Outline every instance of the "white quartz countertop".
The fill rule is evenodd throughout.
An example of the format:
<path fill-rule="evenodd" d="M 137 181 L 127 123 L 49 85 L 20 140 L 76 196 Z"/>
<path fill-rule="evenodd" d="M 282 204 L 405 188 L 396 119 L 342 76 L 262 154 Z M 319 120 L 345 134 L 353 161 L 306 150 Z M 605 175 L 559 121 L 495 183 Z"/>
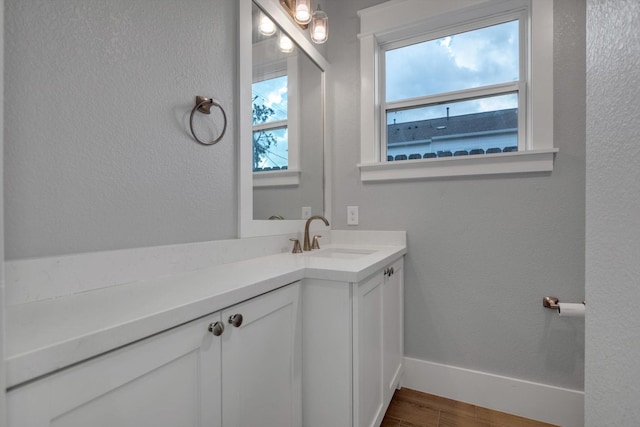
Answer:
<path fill-rule="evenodd" d="M 359 282 L 406 253 L 406 245 L 367 245 L 339 245 L 340 250 L 345 249 L 346 257 L 330 256 L 328 251 L 338 249 L 336 245 L 301 254 L 283 253 L 234 262 L 151 280 L 142 280 L 56 298 L 10 306 L 6 309 L 7 331 L 7 386 L 12 387 L 65 367 L 241 302 L 295 281 L 310 278 L 347 282 Z M 349 258 L 349 249 L 357 253 Z M 321 251 L 327 251 L 327 256 L 319 256 Z"/>

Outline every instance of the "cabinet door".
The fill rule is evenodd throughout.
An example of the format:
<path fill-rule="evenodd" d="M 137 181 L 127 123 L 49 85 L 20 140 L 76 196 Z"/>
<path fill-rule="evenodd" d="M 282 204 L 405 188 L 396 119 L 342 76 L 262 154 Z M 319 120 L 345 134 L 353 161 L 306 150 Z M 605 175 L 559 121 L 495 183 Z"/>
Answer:
<path fill-rule="evenodd" d="M 223 310 L 222 315 L 226 328 L 223 338 L 222 363 L 222 386 L 223 427 L 299 427 L 301 423 L 301 334 L 299 318 L 299 282 Z M 241 323 L 239 317 L 231 318 L 238 315 L 242 316 Z"/>
<path fill-rule="evenodd" d="M 384 414 L 382 374 L 383 348 L 383 287 L 384 279 L 382 272 L 356 286 L 354 304 L 354 394 L 356 406 L 354 413 L 354 427 L 371 427 L 379 425 Z"/>
<path fill-rule="evenodd" d="M 383 296 L 383 375 L 384 396 L 386 408 L 391 400 L 397 386 L 402 373 L 404 352 L 403 331 L 404 284 L 403 275 L 403 258 L 393 263 L 385 277 Z"/>
<path fill-rule="evenodd" d="M 305 279 L 301 287 L 303 343 L 303 388 L 302 393 L 303 427 L 326 427 L 330 426 L 351 427 L 354 419 L 353 389 L 352 385 L 353 371 L 353 314 L 352 287 L 351 283 L 311 279 Z"/>
<path fill-rule="evenodd" d="M 8 392 L 8 418 L 10 427 L 86 427 L 195 426 L 220 426 L 221 416 L 220 399 L 220 338 L 208 332 L 208 325 L 220 319 L 218 314 L 191 322 L 93 359 Z"/>

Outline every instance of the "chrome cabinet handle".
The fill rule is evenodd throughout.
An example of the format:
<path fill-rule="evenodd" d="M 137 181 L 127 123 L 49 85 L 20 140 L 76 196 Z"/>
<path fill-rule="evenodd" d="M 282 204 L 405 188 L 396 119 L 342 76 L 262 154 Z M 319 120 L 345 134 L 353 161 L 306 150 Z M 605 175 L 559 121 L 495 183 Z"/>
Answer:
<path fill-rule="evenodd" d="M 389 268 L 385 268 L 383 272 L 384 276 L 388 276 L 389 274 Z"/>
<path fill-rule="evenodd" d="M 214 323 L 209 324 L 208 331 L 211 333 L 215 336 L 221 336 L 224 331 L 224 325 L 221 321 L 217 321 Z"/>
<path fill-rule="evenodd" d="M 243 321 L 243 317 L 242 314 L 234 314 L 230 316 L 229 315 L 228 323 L 236 327 L 242 326 L 241 325 Z"/>

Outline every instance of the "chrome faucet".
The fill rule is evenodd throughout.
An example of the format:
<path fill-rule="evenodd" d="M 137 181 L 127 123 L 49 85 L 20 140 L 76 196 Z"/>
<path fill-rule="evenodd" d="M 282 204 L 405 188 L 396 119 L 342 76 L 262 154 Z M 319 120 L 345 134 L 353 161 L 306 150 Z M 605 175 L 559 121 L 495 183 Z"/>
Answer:
<path fill-rule="evenodd" d="M 326 227 L 330 225 L 328 220 L 324 217 L 319 215 L 315 215 L 308 218 L 305 225 L 304 236 L 303 250 L 306 251 L 310 251 L 311 247 L 309 235 L 309 228 L 310 224 L 313 220 L 318 219 L 322 220 L 325 223 Z"/>

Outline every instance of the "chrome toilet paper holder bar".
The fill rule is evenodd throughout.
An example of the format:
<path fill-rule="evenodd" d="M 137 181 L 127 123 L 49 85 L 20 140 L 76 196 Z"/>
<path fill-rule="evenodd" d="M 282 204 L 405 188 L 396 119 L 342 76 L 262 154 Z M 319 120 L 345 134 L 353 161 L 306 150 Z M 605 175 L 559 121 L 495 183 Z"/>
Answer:
<path fill-rule="evenodd" d="M 546 308 L 554 309 L 558 310 L 559 308 L 559 300 L 557 297 L 549 296 L 545 296 L 543 299 L 543 306 Z M 586 305 L 586 301 L 582 300 L 582 304 Z"/>

